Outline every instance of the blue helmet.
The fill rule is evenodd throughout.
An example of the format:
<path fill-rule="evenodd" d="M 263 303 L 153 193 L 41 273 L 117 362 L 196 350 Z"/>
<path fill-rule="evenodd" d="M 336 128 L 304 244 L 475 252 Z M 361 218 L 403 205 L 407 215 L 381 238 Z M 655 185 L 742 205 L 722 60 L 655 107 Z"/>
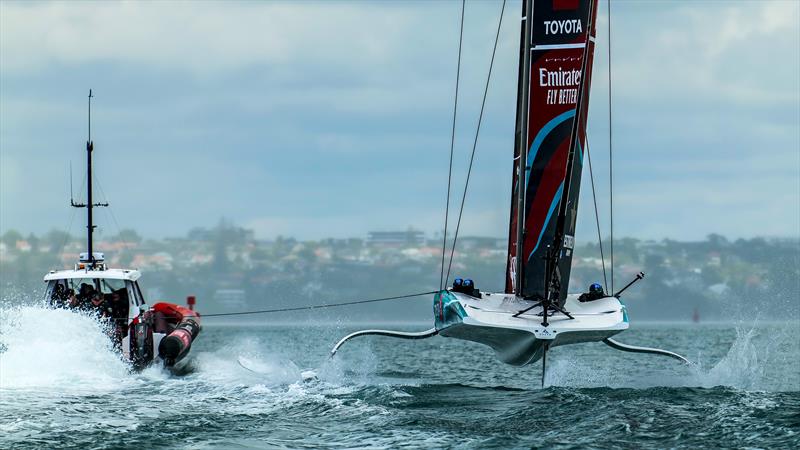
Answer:
<path fill-rule="evenodd" d="M 602 294 L 603 292 L 603 288 L 601 284 L 596 282 L 592 284 L 591 284 L 589 288 L 589 292 L 592 293 L 597 293 Z"/>

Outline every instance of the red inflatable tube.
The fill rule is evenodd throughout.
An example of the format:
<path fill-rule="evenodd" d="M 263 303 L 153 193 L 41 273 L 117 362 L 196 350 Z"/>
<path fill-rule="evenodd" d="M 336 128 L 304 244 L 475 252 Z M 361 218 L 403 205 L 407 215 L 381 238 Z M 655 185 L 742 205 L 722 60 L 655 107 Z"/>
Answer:
<path fill-rule="evenodd" d="M 157 313 L 163 314 L 168 322 L 172 322 L 176 324 L 174 330 L 161 340 L 158 350 L 161 358 L 167 366 L 172 366 L 187 355 L 193 341 L 198 335 L 201 330 L 199 314 L 187 308 L 174 304 L 161 302 L 153 305 L 152 309 Z"/>

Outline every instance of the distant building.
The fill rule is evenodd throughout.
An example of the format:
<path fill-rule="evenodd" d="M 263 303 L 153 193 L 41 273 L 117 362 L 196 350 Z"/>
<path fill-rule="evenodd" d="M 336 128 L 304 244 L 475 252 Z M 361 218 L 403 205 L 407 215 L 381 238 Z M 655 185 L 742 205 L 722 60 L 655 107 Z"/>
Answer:
<path fill-rule="evenodd" d="M 707 261 L 707 265 L 713 267 L 720 267 L 722 262 L 721 256 L 719 252 L 711 252 L 708 254 Z"/>
<path fill-rule="evenodd" d="M 395 247 L 404 246 L 421 246 L 425 244 L 425 239 L 424 232 L 416 230 L 411 229 L 404 231 L 372 231 L 368 233 L 367 243 L 370 245 Z"/>
<path fill-rule="evenodd" d="M 223 239 L 228 242 L 249 242 L 255 239 L 253 230 L 239 227 L 229 224 L 223 221 L 217 227 L 209 229 L 198 227 L 192 229 L 187 233 L 187 238 L 192 241 L 208 242 Z"/>

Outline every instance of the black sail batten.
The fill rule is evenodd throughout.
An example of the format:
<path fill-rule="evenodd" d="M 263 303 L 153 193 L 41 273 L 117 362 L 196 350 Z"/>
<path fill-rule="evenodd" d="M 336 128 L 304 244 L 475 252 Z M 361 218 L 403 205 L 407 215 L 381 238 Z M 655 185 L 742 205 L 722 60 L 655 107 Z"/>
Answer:
<path fill-rule="evenodd" d="M 585 136 L 586 108 L 591 75 L 597 5 L 595 0 L 547 0 L 534 2 L 527 0 L 523 2 L 523 26 L 520 49 L 521 53 L 513 172 L 512 209 L 510 216 L 508 257 L 506 276 L 506 291 L 528 298 L 545 298 L 552 290 L 551 283 L 558 275 L 566 288 L 568 280 Z M 558 256 L 557 271 L 548 268 L 548 249 L 557 249 Z M 561 247 L 569 246 L 569 254 L 561 255 Z M 557 289 L 562 300 L 566 298 L 566 290 Z"/>

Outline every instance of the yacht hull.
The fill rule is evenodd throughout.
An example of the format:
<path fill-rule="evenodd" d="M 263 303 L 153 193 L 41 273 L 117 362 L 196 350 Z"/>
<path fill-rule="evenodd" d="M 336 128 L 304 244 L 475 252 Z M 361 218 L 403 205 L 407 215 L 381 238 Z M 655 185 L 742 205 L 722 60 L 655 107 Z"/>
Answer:
<path fill-rule="evenodd" d="M 564 307 L 575 319 L 571 319 L 559 312 L 548 316 L 548 326 L 542 325 L 541 307 L 536 307 L 517 317 L 513 317 L 517 312 L 534 305 L 534 301 L 521 299 L 511 294 L 497 294 L 483 293 L 478 297 L 450 291 L 442 291 L 434 295 L 435 330 L 442 336 L 477 342 L 491 347 L 501 361 L 511 365 L 522 366 L 540 360 L 546 347 L 550 347 L 587 342 L 598 342 L 613 336 L 628 328 L 628 319 L 625 307 L 616 297 L 608 297 L 585 303 L 579 302 L 576 295 L 569 295 Z"/>

